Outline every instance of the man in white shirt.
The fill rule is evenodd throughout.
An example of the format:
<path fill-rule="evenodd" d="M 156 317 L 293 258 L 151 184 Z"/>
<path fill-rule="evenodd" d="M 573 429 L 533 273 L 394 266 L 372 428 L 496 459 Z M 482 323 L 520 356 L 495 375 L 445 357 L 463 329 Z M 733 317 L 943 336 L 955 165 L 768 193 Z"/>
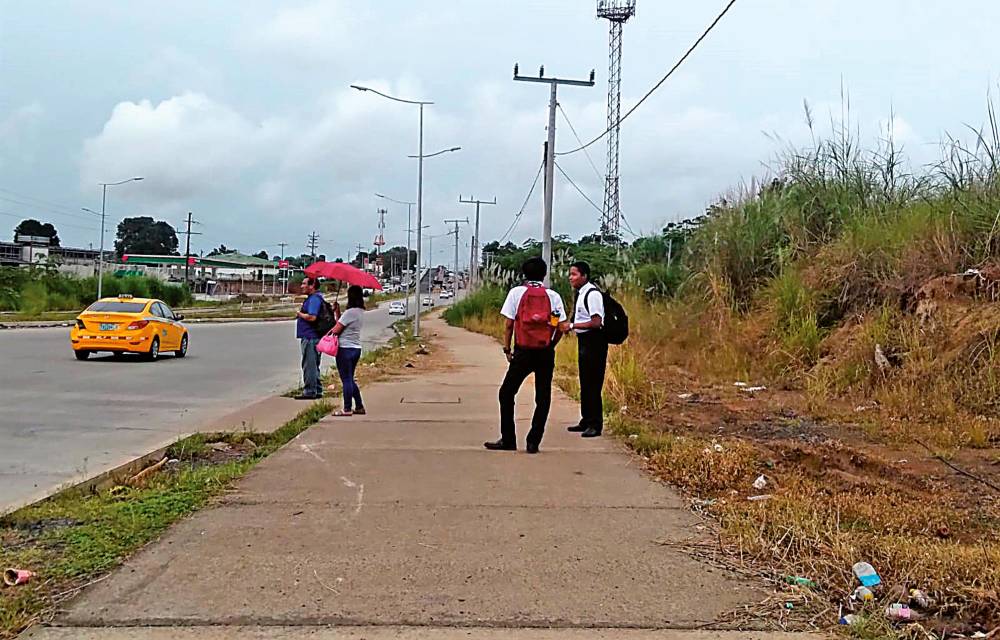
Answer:
<path fill-rule="evenodd" d="M 483 445 L 490 450 L 517 450 L 514 414 L 516 394 L 529 374 L 535 374 L 535 409 L 530 430 L 526 439 L 526 452 L 536 454 L 543 436 L 551 402 L 551 391 L 555 360 L 555 347 L 562 335 L 558 327 L 567 319 L 562 299 L 557 292 L 545 288 L 541 281 L 545 278 L 547 266 L 543 259 L 535 257 L 528 260 L 521 266 L 526 284 L 510 289 L 500 313 L 506 320 L 503 348 L 509 367 L 499 392 L 501 438 L 496 441 L 487 442 Z"/>
<path fill-rule="evenodd" d="M 581 419 L 578 425 L 568 427 L 570 432 L 579 432 L 584 437 L 596 437 L 601 435 L 603 430 L 603 403 L 602 396 L 608 352 L 608 342 L 602 330 L 605 316 L 603 294 L 590 280 L 591 271 L 588 262 L 576 262 L 570 266 L 569 280 L 576 292 L 574 320 L 561 326 L 563 332 L 575 332 L 578 343 L 578 352 L 581 410 Z"/>

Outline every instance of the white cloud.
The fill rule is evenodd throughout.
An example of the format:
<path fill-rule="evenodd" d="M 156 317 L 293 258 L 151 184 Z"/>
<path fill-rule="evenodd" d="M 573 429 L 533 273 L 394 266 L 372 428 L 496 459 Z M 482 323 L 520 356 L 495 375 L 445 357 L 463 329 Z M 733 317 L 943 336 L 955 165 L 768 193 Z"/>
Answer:
<path fill-rule="evenodd" d="M 252 47 L 278 53 L 300 62 L 317 63 L 341 60 L 357 42 L 357 34 L 362 33 L 369 12 L 364 3 L 350 3 L 345 0 L 318 0 L 297 6 L 281 8 L 266 22 L 251 32 L 247 41 Z"/>
<path fill-rule="evenodd" d="M 198 93 L 186 93 L 154 104 L 148 100 L 118 103 L 100 134 L 85 141 L 81 167 L 81 183 L 87 185 L 139 175 L 147 178 L 142 189 L 144 198 L 156 201 L 174 201 L 229 187 L 242 172 L 274 153 L 272 145 L 281 126 L 274 122 L 254 123 L 231 108 Z"/>

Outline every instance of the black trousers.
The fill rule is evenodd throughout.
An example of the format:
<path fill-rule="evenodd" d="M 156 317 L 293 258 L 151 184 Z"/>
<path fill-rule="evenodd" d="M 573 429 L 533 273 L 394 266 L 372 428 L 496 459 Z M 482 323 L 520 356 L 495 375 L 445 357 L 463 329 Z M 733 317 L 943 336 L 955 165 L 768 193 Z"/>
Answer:
<path fill-rule="evenodd" d="M 592 428 L 600 432 L 603 430 L 603 403 L 602 394 L 606 371 L 608 348 L 608 344 L 600 330 L 577 334 L 579 370 L 581 413 L 580 425 L 587 428 Z"/>
<path fill-rule="evenodd" d="M 538 445 L 542 439 L 551 404 L 551 391 L 555 360 L 555 348 L 539 349 L 515 349 L 499 393 L 501 438 L 505 444 L 516 444 L 515 419 L 515 397 L 527 376 L 533 373 L 535 377 L 535 407 L 531 428 L 527 436 L 527 443 Z"/>

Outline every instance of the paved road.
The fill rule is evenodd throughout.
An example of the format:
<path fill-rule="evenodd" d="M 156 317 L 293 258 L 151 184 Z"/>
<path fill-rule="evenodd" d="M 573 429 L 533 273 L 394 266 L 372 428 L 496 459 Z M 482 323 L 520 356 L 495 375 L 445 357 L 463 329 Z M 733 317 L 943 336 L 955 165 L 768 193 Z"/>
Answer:
<path fill-rule="evenodd" d="M 67 328 L 0 330 L 0 470 L 0 512 L 31 499 L 43 497 L 65 483 L 81 480 L 150 452 L 264 396 L 288 390 L 300 380 L 299 355 L 292 322 L 190 324 L 191 347 L 187 359 L 166 358 L 151 364 L 131 358 L 116 360 L 104 354 L 79 363 L 72 355 Z M 364 339 L 367 348 L 386 342 L 393 334 L 391 319 L 386 306 L 367 312 Z"/>

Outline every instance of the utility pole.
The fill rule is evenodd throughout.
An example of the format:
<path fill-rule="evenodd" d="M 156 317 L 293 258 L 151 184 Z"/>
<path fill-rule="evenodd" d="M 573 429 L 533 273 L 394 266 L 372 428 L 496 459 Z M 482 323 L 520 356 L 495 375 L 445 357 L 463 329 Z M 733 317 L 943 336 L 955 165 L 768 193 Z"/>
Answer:
<path fill-rule="evenodd" d="M 457 291 L 457 286 L 460 268 L 459 255 L 459 236 L 460 238 L 459 224 L 469 224 L 469 218 L 463 219 L 444 220 L 445 224 L 454 224 L 454 230 L 448 233 L 455 235 L 454 256 L 454 287 Z"/>
<path fill-rule="evenodd" d="M 319 239 L 318 235 L 315 231 L 309 234 L 308 239 L 307 247 L 310 251 L 311 258 L 315 261 L 316 255 L 316 250 L 318 245 Z"/>
<path fill-rule="evenodd" d="M 186 236 L 185 267 L 185 271 L 184 278 L 185 284 L 190 284 L 189 270 L 191 259 L 190 245 L 192 235 L 203 235 L 199 232 L 194 232 L 191 230 L 192 224 L 201 224 L 200 222 L 193 220 L 193 213 L 188 211 L 186 223 L 186 231 L 180 233 Z"/>
<path fill-rule="evenodd" d="M 471 258 L 470 265 L 469 282 L 470 290 L 474 283 L 478 288 L 479 278 L 479 260 L 480 238 L 480 205 L 484 204 L 489 205 L 496 205 L 497 201 L 495 196 L 491 201 L 476 200 L 474 196 L 467 200 L 460 195 L 458 202 L 468 204 L 476 204 L 476 209 L 474 231 L 472 242 Z"/>
<path fill-rule="evenodd" d="M 280 261 L 285 261 L 285 248 L 289 244 L 285 242 L 281 242 L 277 244 L 280 248 Z M 282 278 L 282 293 L 283 295 L 287 293 L 287 283 L 288 279 L 287 274 L 288 270 L 286 267 L 284 270 L 285 271 L 284 278 Z M 280 277 L 280 273 L 282 269 L 279 268 L 279 279 Z"/>
<path fill-rule="evenodd" d="M 378 209 L 377 212 L 379 216 L 378 229 L 378 234 L 375 238 L 374 243 L 376 250 L 376 264 L 380 264 L 381 260 L 381 249 L 385 244 L 384 234 L 386 209 Z"/>
<path fill-rule="evenodd" d="M 555 131 L 557 100 L 557 87 L 561 84 L 575 86 L 586 86 L 593 87 L 595 83 L 595 71 L 591 71 L 589 80 L 579 80 L 563 79 L 552 77 L 546 78 L 544 74 L 544 65 L 540 68 L 538 77 L 522 76 L 518 74 L 518 65 L 514 64 L 514 80 L 550 84 L 549 115 L 546 148 L 544 201 L 543 222 L 543 253 L 542 257 L 548 267 L 544 284 L 548 287 L 551 283 L 552 249 L 552 217 L 555 152 Z"/>

